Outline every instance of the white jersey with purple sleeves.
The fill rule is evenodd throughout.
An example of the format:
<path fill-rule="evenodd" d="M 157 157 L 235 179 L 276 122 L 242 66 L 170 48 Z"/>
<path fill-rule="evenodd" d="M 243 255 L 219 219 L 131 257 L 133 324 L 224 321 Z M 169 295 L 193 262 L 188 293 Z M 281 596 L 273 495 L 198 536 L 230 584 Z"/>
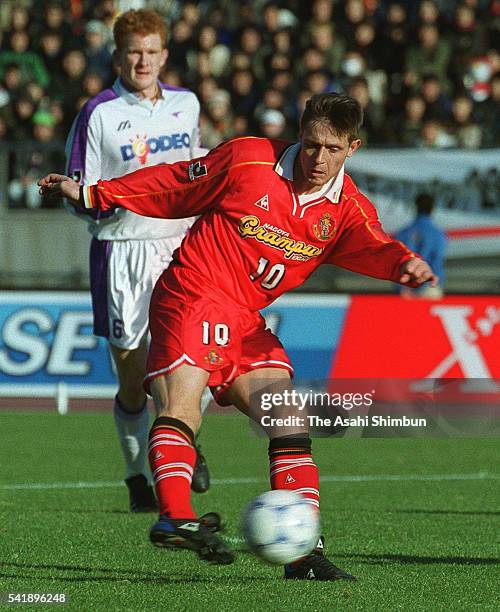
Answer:
<path fill-rule="evenodd" d="M 67 174 L 83 184 L 93 184 L 99 179 L 109 179 L 125 175 L 142 167 L 190 159 L 199 155 L 199 134 L 198 127 L 200 107 L 196 95 L 190 91 L 161 84 L 161 95 L 154 105 L 149 99 L 140 99 L 124 87 L 118 78 L 112 88 L 105 90 L 85 104 L 75 119 L 66 144 Z M 149 240 L 184 235 L 197 217 L 176 220 L 154 219 L 138 215 L 119 207 L 111 215 L 96 217 L 84 216 L 88 222 L 90 233 L 99 240 Z"/>

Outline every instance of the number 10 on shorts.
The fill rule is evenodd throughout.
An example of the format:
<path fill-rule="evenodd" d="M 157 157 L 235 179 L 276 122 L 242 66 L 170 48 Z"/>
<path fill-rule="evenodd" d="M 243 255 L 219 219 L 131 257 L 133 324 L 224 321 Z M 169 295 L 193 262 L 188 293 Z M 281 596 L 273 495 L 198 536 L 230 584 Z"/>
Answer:
<path fill-rule="evenodd" d="M 208 345 L 213 342 L 220 346 L 224 346 L 228 344 L 229 338 L 229 329 L 227 325 L 223 323 L 219 323 L 212 325 L 207 321 L 203 321 L 202 325 L 203 327 L 203 344 Z"/>

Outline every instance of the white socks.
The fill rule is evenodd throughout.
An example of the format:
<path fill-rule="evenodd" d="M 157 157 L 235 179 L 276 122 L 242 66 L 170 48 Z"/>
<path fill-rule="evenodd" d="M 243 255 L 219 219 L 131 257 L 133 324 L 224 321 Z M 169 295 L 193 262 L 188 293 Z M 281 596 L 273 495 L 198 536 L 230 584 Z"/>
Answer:
<path fill-rule="evenodd" d="M 148 443 L 150 424 L 150 417 L 147 407 L 146 401 L 143 408 L 139 413 L 131 413 L 126 411 L 116 395 L 113 410 L 116 427 L 122 450 L 125 461 L 126 470 L 125 477 L 127 478 L 139 474 L 144 474 L 148 480 L 150 472 L 147 459 Z"/>
<path fill-rule="evenodd" d="M 208 387 L 206 387 L 201 398 L 200 407 L 202 416 L 204 414 L 206 410 L 209 405 L 213 400 L 213 396 Z"/>

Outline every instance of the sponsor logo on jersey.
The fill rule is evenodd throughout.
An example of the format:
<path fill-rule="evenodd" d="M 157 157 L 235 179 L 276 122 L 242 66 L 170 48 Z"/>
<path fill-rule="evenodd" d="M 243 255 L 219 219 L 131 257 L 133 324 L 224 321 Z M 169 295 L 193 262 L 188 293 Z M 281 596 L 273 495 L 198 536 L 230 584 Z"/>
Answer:
<path fill-rule="evenodd" d="M 253 204 L 267 211 L 269 211 L 269 198 L 268 194 L 267 194 Z"/>
<path fill-rule="evenodd" d="M 132 127 L 130 121 L 128 120 L 124 120 L 126 121 L 123 121 L 118 124 L 117 131 L 121 131 L 126 129 L 130 129 Z"/>
<path fill-rule="evenodd" d="M 207 175 L 208 173 L 207 166 L 203 164 L 199 161 L 197 161 L 190 164 L 188 168 L 189 181 L 192 181 L 196 179 Z"/>
<path fill-rule="evenodd" d="M 289 236 L 288 232 L 272 226 L 268 224 L 261 225 L 259 218 L 253 215 L 249 215 L 242 218 L 239 225 L 239 233 L 244 238 L 251 237 L 273 248 L 284 251 L 286 259 L 298 259 L 306 261 L 313 257 L 318 257 L 323 253 L 324 249 L 304 242 L 295 240 Z"/>
<path fill-rule="evenodd" d="M 221 363 L 223 361 L 223 357 L 220 356 L 215 349 L 210 349 L 204 359 L 207 363 L 214 365 Z"/>
<path fill-rule="evenodd" d="M 336 231 L 335 225 L 330 213 L 323 213 L 320 218 L 318 223 L 312 226 L 314 234 L 318 240 L 326 241 L 332 238 L 332 237 Z"/>
<path fill-rule="evenodd" d="M 122 145 L 120 149 L 123 161 L 129 161 L 137 157 L 142 165 L 146 163 L 148 156 L 174 149 L 190 148 L 190 137 L 188 133 L 175 133 L 173 134 L 148 138 L 146 134 L 142 136 L 136 135 L 135 139 L 128 141 L 132 144 Z"/>

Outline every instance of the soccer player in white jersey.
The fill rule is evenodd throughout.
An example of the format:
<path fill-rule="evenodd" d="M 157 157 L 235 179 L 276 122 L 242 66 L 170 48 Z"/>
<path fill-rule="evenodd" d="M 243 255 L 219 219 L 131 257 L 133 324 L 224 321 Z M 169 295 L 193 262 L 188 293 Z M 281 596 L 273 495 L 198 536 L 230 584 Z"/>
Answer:
<path fill-rule="evenodd" d="M 114 24 L 114 64 L 119 76 L 112 87 L 105 90 L 85 104 L 75 119 L 66 145 L 67 173 L 83 184 L 93 184 L 100 178 L 109 179 L 127 174 L 141 167 L 190 159 L 199 154 L 199 102 L 195 94 L 189 90 L 167 86 L 158 80 L 159 74 L 167 59 L 167 25 L 157 13 L 147 10 L 130 10 L 120 16 Z M 147 455 L 149 420 L 143 383 L 147 352 L 148 314 L 151 292 L 159 276 L 168 265 L 195 217 L 177 220 L 161 220 L 141 216 L 123 209 L 118 209 L 110 215 L 85 215 L 92 238 L 90 249 L 90 273 L 95 335 L 107 337 L 117 370 L 119 386 L 114 405 L 115 422 L 126 464 L 126 483 L 129 490 L 131 510 L 137 512 L 156 511 L 157 503 L 148 480 Z M 208 468 L 199 451 L 192 488 L 200 493 L 209 487 Z"/>

